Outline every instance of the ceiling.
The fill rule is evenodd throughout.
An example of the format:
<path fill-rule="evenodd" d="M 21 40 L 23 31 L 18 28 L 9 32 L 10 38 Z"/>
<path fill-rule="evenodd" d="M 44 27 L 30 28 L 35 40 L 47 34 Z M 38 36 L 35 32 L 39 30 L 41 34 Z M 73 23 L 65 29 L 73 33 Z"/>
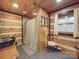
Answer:
<path fill-rule="evenodd" d="M 79 0 L 62 0 L 62 2 L 58 3 L 57 4 L 56 0 L 40 0 L 36 2 L 38 3 L 40 7 L 44 8 L 47 12 L 51 13 L 59 10 L 72 5 L 78 3 L 79 3 Z"/>
<path fill-rule="evenodd" d="M 33 17 L 32 11 L 33 9 L 33 2 L 34 0 L 0 0 L 0 10 L 2 10 L 10 12 L 17 14 L 26 16 L 31 17 Z M 54 12 L 68 6 L 75 4 L 79 2 L 79 0 L 63 0 L 62 2 L 58 3 L 57 4 L 56 0 L 35 0 L 37 4 L 37 5 L 45 10 L 49 13 Z M 15 2 L 19 7 L 17 8 L 15 8 L 12 6 Z M 61 6 L 61 7 L 60 8 L 60 6 Z"/>

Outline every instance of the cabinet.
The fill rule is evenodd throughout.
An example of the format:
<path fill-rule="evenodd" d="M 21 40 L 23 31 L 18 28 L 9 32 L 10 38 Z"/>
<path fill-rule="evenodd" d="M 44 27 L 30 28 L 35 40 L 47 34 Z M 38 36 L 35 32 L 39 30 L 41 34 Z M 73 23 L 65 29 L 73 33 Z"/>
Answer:
<path fill-rule="evenodd" d="M 15 59 L 20 55 L 18 53 L 15 45 L 14 45 L 1 49 L 0 50 L 0 59 Z"/>

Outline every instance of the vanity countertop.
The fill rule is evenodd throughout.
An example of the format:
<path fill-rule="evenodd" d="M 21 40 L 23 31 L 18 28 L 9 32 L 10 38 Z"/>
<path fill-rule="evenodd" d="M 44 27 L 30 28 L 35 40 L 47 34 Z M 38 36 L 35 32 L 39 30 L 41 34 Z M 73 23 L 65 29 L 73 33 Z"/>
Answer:
<path fill-rule="evenodd" d="M 15 38 L 12 37 L 8 38 L 0 39 L 0 49 L 2 49 L 10 46 L 14 44 L 15 42 Z"/>

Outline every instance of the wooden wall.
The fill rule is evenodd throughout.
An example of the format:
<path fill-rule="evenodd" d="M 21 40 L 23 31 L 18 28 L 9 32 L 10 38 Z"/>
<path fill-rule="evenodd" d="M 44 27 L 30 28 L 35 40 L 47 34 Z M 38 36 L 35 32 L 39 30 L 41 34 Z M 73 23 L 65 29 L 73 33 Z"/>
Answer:
<path fill-rule="evenodd" d="M 41 22 L 41 20 L 43 16 L 44 18 L 48 18 L 48 13 L 44 10 L 40 8 L 40 9 L 37 16 L 37 22 L 36 22 L 38 25 L 37 29 L 38 31 L 37 36 L 38 34 L 38 51 L 42 51 L 43 49 L 47 48 L 47 40 L 48 28 L 47 26 L 40 26 L 42 25 Z M 42 16 L 42 17 L 41 17 L 41 16 Z"/>
<path fill-rule="evenodd" d="M 75 46 L 77 46 L 79 42 L 79 39 L 73 38 L 75 37 L 66 36 L 62 35 L 64 36 L 58 35 L 54 35 L 54 40 L 53 41 L 57 43 L 59 46 L 60 47 L 62 48 L 62 52 L 64 52 L 64 53 L 76 56 L 77 51 L 78 52 L 75 48 Z M 79 4 L 72 6 L 61 10 L 51 14 L 50 20 L 51 18 L 50 27 L 50 31 L 53 35 L 54 33 L 54 26 L 55 14 L 57 14 L 68 11 L 72 10 L 76 8 L 79 8 Z"/>
<path fill-rule="evenodd" d="M 12 36 L 16 38 L 16 42 L 19 43 L 21 42 L 22 38 L 22 22 L 21 18 L 22 20 L 21 16 L 16 15 L 4 12 L 0 11 L 0 38 L 6 38 L 4 37 Z"/>
<path fill-rule="evenodd" d="M 54 36 L 54 40 L 59 46 L 62 50 L 62 52 L 63 52 L 67 54 L 71 54 L 70 55 L 76 56 L 77 50 L 76 51 L 75 46 L 77 46 L 77 44 L 79 41 L 79 39 L 71 38 L 72 37 L 61 36 L 57 35 L 59 36 Z"/>

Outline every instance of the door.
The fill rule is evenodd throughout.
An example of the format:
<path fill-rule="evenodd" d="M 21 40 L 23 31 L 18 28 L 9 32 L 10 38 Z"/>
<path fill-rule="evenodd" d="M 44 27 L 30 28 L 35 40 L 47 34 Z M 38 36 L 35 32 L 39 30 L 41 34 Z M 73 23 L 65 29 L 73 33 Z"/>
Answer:
<path fill-rule="evenodd" d="M 47 44 L 48 38 L 47 40 L 48 30 L 48 19 L 44 17 L 41 17 L 40 25 L 39 32 L 40 43 L 39 46 L 40 44 L 39 51 L 40 51 L 46 48 L 47 48 Z"/>
<path fill-rule="evenodd" d="M 40 27 L 40 34 L 39 32 L 40 36 L 40 51 L 46 48 L 47 48 L 47 40 L 48 42 L 47 37 L 48 31 L 47 27 Z"/>

